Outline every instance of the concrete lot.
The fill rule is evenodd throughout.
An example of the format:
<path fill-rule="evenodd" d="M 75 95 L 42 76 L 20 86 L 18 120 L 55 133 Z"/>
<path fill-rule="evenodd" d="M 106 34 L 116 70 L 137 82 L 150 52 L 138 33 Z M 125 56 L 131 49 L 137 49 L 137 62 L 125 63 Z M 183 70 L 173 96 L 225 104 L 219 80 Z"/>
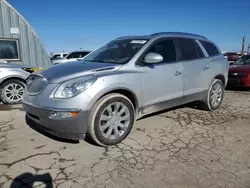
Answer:
<path fill-rule="evenodd" d="M 130 136 L 122 144 L 107 149 L 95 146 L 83 141 L 79 143 L 68 143 L 56 141 L 36 132 L 25 124 L 23 112 L 21 106 L 7 107 L 0 104 L 0 186 L 5 188 L 28 187 L 27 183 L 35 181 L 34 186 L 41 187 L 53 187 L 65 188 L 92 187 L 125 188 L 129 187 L 141 188 L 145 187 L 152 188 L 160 187 L 165 188 L 211 188 L 224 187 L 228 188 L 239 187 L 243 188 L 250 187 L 250 92 L 235 92 L 231 91 L 226 93 L 223 104 L 220 109 L 212 113 L 187 107 L 183 107 L 143 119 L 137 122 Z"/>

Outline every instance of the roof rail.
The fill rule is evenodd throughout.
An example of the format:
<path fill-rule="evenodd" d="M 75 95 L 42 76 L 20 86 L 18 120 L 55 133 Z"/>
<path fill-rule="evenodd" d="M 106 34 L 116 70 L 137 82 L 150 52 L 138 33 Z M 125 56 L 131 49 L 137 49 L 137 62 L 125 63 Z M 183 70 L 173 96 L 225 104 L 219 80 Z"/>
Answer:
<path fill-rule="evenodd" d="M 200 37 L 206 39 L 208 39 L 206 37 L 196 34 L 181 32 L 161 32 L 157 33 L 154 33 L 149 36 L 156 36 L 161 35 L 168 34 L 172 35 L 170 34 L 177 35 L 187 35 L 191 36 Z"/>
<path fill-rule="evenodd" d="M 123 37 L 118 37 L 115 39 L 121 39 L 131 37 L 135 37 L 133 36 L 121 36 Z"/>
<path fill-rule="evenodd" d="M 147 38 L 150 36 L 140 35 L 132 35 L 130 36 L 124 36 L 116 38 L 116 39 L 120 39 L 133 38 Z"/>

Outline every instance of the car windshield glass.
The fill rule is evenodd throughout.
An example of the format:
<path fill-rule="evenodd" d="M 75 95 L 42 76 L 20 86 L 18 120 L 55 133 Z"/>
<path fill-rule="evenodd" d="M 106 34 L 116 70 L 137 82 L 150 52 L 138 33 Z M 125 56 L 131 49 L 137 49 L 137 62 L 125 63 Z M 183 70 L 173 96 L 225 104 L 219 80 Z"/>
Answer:
<path fill-rule="evenodd" d="M 241 57 L 237 60 L 236 61 L 234 64 L 237 65 L 241 65 L 248 64 L 249 66 L 250 62 L 250 55 L 245 55 Z"/>
<path fill-rule="evenodd" d="M 113 63 L 123 64 L 128 63 L 137 52 L 146 44 L 147 40 L 141 39 L 123 39 L 119 40 L 119 39 L 110 42 L 96 50 L 91 53 L 82 60 L 94 62 Z"/>

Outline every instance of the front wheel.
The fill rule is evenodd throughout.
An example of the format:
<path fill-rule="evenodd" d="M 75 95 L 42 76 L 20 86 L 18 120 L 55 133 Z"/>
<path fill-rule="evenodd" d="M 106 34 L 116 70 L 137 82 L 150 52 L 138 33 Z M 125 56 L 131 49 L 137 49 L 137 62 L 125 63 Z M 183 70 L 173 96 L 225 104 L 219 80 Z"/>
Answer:
<path fill-rule="evenodd" d="M 214 79 L 211 84 L 206 97 L 205 101 L 203 101 L 200 103 L 200 107 L 205 110 L 212 111 L 213 111 L 219 108 L 223 100 L 224 94 L 224 85 L 221 80 L 217 79 Z"/>
<path fill-rule="evenodd" d="M 115 93 L 107 95 L 103 97 L 96 103 L 92 109 L 89 117 L 88 130 L 87 134 L 93 141 L 99 145 L 104 146 L 115 145 L 119 143 L 125 139 L 128 135 L 133 127 L 134 121 L 134 114 L 135 114 L 133 105 L 129 99 L 123 95 Z"/>
<path fill-rule="evenodd" d="M 3 103 L 8 104 L 6 105 L 20 104 L 22 101 L 23 93 L 24 95 L 25 86 L 24 82 L 21 81 L 16 79 L 12 79 L 7 81 L 2 84 L 0 89 L 1 93 L 1 96 L 0 96 Z"/>

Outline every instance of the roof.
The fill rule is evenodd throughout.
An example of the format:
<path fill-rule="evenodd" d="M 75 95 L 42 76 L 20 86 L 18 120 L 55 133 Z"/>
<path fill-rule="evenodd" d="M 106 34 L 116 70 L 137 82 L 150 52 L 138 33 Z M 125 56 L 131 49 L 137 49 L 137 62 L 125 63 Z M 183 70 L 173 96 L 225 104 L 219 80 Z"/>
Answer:
<path fill-rule="evenodd" d="M 179 32 L 158 32 L 160 33 L 156 33 L 149 35 L 153 37 L 156 36 L 160 36 L 164 35 L 168 36 L 170 35 L 179 36 L 192 37 L 196 37 L 200 38 L 207 39 L 207 38 L 201 35 L 191 33 Z"/>
<path fill-rule="evenodd" d="M 78 52 L 91 52 L 91 50 L 78 50 L 76 51 L 72 51 L 67 54 Z"/>
<path fill-rule="evenodd" d="M 207 38 L 201 35 L 191 33 L 179 32 L 157 32 L 159 33 L 154 33 L 149 35 L 143 36 L 144 35 L 140 36 L 125 36 L 117 38 L 118 39 L 133 39 L 131 38 L 136 39 L 134 38 L 139 39 L 149 39 L 162 36 L 162 37 L 167 36 L 172 36 L 187 37 L 200 39 L 204 39 L 207 40 Z"/>

